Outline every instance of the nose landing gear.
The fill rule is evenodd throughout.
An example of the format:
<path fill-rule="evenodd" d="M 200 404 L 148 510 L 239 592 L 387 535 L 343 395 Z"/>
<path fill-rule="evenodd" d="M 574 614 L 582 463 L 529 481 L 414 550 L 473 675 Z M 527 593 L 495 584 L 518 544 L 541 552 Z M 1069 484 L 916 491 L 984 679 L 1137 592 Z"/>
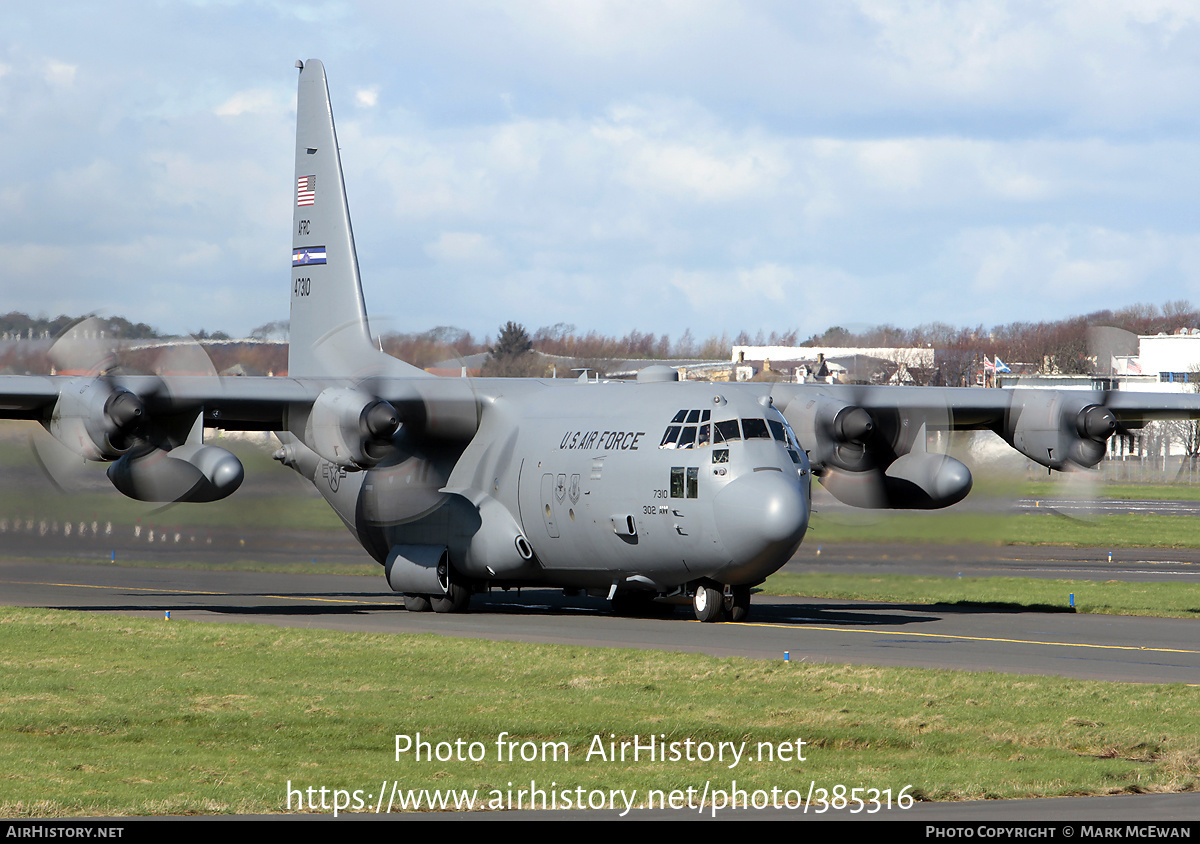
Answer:
<path fill-rule="evenodd" d="M 748 615 L 750 604 L 750 586 L 725 586 L 723 590 L 717 585 L 700 583 L 696 586 L 693 595 L 693 609 L 697 620 L 707 623 L 715 622 L 724 619 L 735 622 L 744 621 Z"/>

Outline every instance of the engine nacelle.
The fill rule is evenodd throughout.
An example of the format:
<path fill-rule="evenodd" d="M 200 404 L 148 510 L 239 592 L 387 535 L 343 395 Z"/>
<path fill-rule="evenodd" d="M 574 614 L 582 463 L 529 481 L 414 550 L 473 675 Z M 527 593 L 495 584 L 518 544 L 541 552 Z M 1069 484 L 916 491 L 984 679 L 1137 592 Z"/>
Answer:
<path fill-rule="evenodd" d="M 327 461 L 346 468 L 355 469 L 370 468 L 385 459 L 390 450 L 390 442 L 400 426 L 399 416 L 394 407 L 385 401 L 348 388 L 328 388 L 322 392 L 314 403 L 308 416 L 305 439 L 310 448 Z"/>
<path fill-rule="evenodd" d="M 818 472 L 830 467 L 852 471 L 860 471 L 871 465 L 871 457 L 865 445 L 875 431 L 875 423 L 871 415 L 862 408 L 823 396 L 819 396 L 802 401 L 792 401 L 785 410 L 785 415 L 795 431 L 800 444 L 808 450 L 810 462 Z"/>
<path fill-rule="evenodd" d="M 852 506 L 870 509 L 938 509 L 950 506 L 964 499 L 971 490 L 972 478 L 969 469 L 960 461 L 945 455 L 922 452 L 911 452 L 897 458 L 883 471 L 850 472 L 834 470 L 820 477 L 821 484 L 838 499 Z"/>
<path fill-rule="evenodd" d="M 127 390 L 116 387 L 103 378 L 83 377 L 71 380 L 61 391 L 49 421 L 45 425 L 50 434 L 73 451 L 88 460 L 107 461 L 115 460 L 128 452 L 136 442 L 135 432 L 145 417 L 145 408 L 140 398 Z"/>
<path fill-rule="evenodd" d="M 225 498 L 238 489 L 244 477 L 244 469 L 237 457 L 224 449 L 210 445 L 186 444 L 171 450 L 155 449 L 142 455 L 126 454 L 109 467 L 107 474 L 114 486 L 123 494 L 133 499 L 152 502 L 210 502 Z"/>
<path fill-rule="evenodd" d="M 1014 394 L 1011 407 L 998 434 L 1018 451 L 1038 463 L 1051 469 L 1060 470 L 1074 465 L 1091 469 L 1102 460 L 1107 450 L 1107 440 L 1117 429 L 1117 420 L 1112 411 L 1087 396 L 1075 397 L 1065 393 L 1031 391 Z"/>

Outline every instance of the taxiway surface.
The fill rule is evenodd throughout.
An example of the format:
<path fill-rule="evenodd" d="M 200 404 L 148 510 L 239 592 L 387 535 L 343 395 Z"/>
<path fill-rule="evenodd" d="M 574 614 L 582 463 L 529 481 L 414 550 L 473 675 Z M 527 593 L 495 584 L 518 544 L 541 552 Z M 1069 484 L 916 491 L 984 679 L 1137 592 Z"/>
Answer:
<path fill-rule="evenodd" d="M 565 596 L 555 590 L 533 589 L 476 595 L 471 614 L 407 613 L 380 577 L 235 572 L 102 566 L 40 561 L 0 561 L 0 602 L 9 605 L 128 614 L 175 619 L 246 622 L 360 631 L 424 633 L 528 642 L 556 642 L 597 647 L 629 647 L 796 661 L 914 666 L 1049 675 L 1132 682 L 1200 683 L 1200 642 L 1195 621 L 949 606 L 756 596 L 750 623 L 698 624 L 681 608 L 673 619 L 618 618 L 609 613 L 606 600 Z"/>

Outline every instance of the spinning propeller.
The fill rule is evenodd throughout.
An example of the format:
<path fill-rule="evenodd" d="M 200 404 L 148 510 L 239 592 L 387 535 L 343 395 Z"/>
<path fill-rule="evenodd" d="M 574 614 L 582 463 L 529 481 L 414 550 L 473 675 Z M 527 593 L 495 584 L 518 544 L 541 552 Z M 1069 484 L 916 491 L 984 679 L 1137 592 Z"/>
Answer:
<path fill-rule="evenodd" d="M 828 491 L 843 502 L 862 508 L 930 509 L 948 506 L 964 498 L 971 488 L 971 475 L 966 466 L 936 449 L 949 441 L 938 435 L 934 452 L 929 449 L 930 435 L 950 431 L 951 414 L 944 395 L 936 389 L 904 388 L 908 397 L 920 395 L 921 403 L 908 402 L 903 410 L 887 404 L 885 388 L 862 385 L 851 385 L 814 393 L 801 393 L 783 410 L 809 454 L 814 474 Z"/>
<path fill-rule="evenodd" d="M 61 490 L 77 489 L 79 472 L 86 462 L 110 462 L 107 476 L 114 486 L 129 498 L 160 503 L 213 501 L 226 497 L 239 487 L 245 474 L 239 460 L 226 450 L 202 443 L 202 408 L 182 406 L 172 398 L 172 380 L 181 377 L 216 377 L 216 370 L 196 341 L 168 347 L 155 358 L 155 377 L 136 377 L 117 371 L 118 343 L 105 335 L 104 324 L 93 316 L 65 331 L 48 353 L 58 372 L 71 378 L 63 388 L 48 420 L 42 424 L 53 438 L 31 441 L 37 460 L 54 485 Z"/>

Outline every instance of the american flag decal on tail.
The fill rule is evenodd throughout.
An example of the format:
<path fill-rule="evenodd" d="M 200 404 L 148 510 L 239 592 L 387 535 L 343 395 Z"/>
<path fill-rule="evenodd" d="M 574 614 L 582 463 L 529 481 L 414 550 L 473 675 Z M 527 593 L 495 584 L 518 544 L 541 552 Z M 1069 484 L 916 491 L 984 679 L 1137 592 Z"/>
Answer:
<path fill-rule="evenodd" d="M 316 179 L 314 174 L 309 176 L 299 177 L 297 181 L 297 206 L 310 206 L 315 204 L 315 199 Z"/>

